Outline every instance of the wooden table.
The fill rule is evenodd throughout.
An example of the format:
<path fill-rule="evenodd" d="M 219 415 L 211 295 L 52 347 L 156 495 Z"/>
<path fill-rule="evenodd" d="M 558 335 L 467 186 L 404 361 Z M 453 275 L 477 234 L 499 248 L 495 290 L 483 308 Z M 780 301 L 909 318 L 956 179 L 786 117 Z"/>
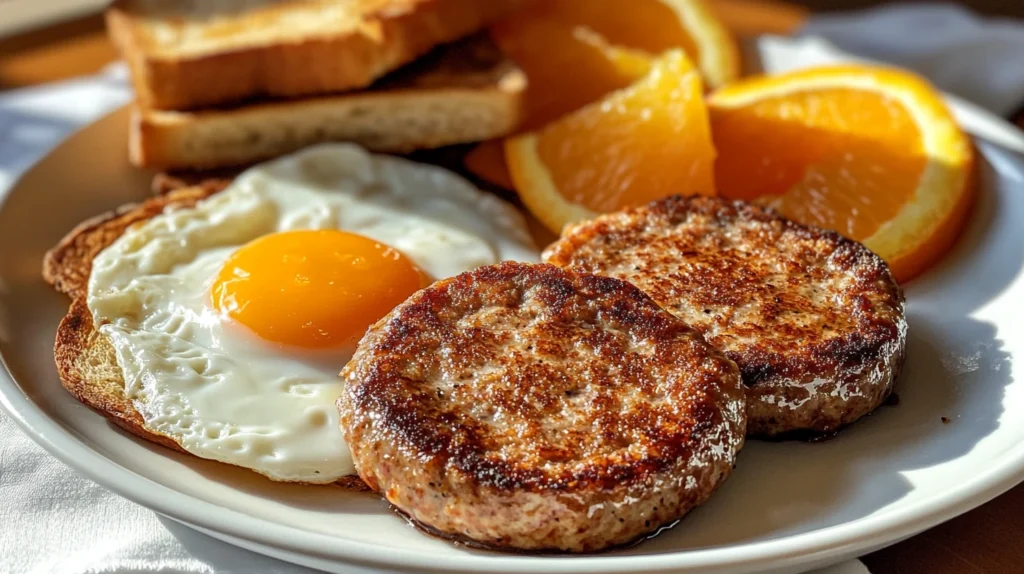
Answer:
<path fill-rule="evenodd" d="M 862 558 L 874 574 L 1010 574 L 1024 571 L 1024 484 L 988 504 L 915 537 Z M 102 19 L 96 15 L 0 41 L 0 90 L 34 85 L 94 73 L 118 57 L 104 35 Z M 786 4 L 745 0 L 718 0 L 716 7 L 723 18 L 737 34 L 749 36 L 759 33 L 791 33 L 807 18 L 804 10 Z M 1014 120 L 1024 127 L 1024 112 Z"/>

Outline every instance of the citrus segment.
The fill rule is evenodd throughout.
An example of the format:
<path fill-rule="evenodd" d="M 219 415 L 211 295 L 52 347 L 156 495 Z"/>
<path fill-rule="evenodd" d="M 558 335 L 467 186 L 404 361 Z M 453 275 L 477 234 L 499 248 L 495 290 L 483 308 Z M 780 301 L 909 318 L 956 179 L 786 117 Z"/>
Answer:
<path fill-rule="evenodd" d="M 601 36 L 585 28 L 566 24 L 552 18 L 549 4 L 541 3 L 498 24 L 491 29 L 491 34 L 504 53 L 514 60 L 527 76 L 528 84 L 525 95 L 523 130 L 533 129 L 596 100 L 608 93 L 625 87 L 647 72 L 651 57 L 641 52 L 610 46 Z"/>
<path fill-rule="evenodd" d="M 906 72 L 865 66 L 840 66 L 744 80 L 713 93 L 708 102 L 715 145 L 719 152 L 714 172 L 720 196 L 765 201 L 796 221 L 832 229 L 862 242 L 886 259 L 899 279 L 907 280 L 939 257 L 954 240 L 970 200 L 968 176 L 972 163 L 971 145 L 936 92 L 928 83 Z"/>
<path fill-rule="evenodd" d="M 708 86 L 714 88 L 725 84 L 739 77 L 739 60 L 738 49 L 733 39 L 714 14 L 700 0 L 631 0 L 627 2 L 605 2 L 590 0 L 546 0 L 554 17 L 566 23 L 584 26 L 603 36 L 610 44 L 642 50 L 652 54 L 659 54 L 672 49 L 682 49 L 696 63 Z"/>
<path fill-rule="evenodd" d="M 697 71 L 681 50 L 667 53 L 654 64 L 648 74 L 628 88 L 611 93 L 603 99 L 571 113 L 539 130 L 506 140 L 505 154 L 515 187 L 526 205 L 548 228 L 557 233 L 567 223 L 674 194 L 714 194 L 713 173 L 714 156 L 701 79 Z"/>
<path fill-rule="evenodd" d="M 491 34 L 501 49 L 522 68 L 528 79 L 521 132 L 535 130 L 614 91 L 625 88 L 647 73 L 655 56 L 670 50 L 682 50 L 699 62 L 699 70 L 709 86 L 716 87 L 739 76 L 738 48 L 724 27 L 699 0 L 632 0 L 628 2 L 596 2 L 592 0 L 545 0 L 492 27 Z M 483 146 L 466 157 L 466 168 L 486 181 L 503 186 L 508 183 L 504 177 L 507 168 L 493 161 L 493 150 Z"/>
<path fill-rule="evenodd" d="M 478 144 L 466 154 L 463 160 L 465 168 L 471 173 L 486 182 L 508 190 L 514 190 L 514 185 L 505 162 L 503 140 L 498 139 L 484 141 Z"/>

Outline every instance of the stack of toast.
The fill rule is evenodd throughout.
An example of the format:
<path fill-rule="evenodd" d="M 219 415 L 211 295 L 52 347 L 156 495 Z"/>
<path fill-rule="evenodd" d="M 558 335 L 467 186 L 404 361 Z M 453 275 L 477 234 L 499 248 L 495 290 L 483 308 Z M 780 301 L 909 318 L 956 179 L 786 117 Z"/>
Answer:
<path fill-rule="evenodd" d="M 107 12 L 108 30 L 129 66 L 137 97 L 130 135 L 131 160 L 139 166 L 163 169 L 207 169 L 245 165 L 327 141 L 351 141 L 374 151 L 401 153 L 499 137 L 512 132 L 519 121 L 521 96 L 526 82 L 523 73 L 497 49 L 482 29 L 524 4 L 527 0 L 234 0 L 215 2 L 151 0 L 117 0 Z"/>

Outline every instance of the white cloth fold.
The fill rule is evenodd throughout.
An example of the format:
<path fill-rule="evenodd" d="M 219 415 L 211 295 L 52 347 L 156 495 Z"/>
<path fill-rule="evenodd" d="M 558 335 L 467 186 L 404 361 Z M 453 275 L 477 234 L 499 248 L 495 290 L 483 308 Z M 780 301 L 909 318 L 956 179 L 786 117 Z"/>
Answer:
<path fill-rule="evenodd" d="M 297 574 L 311 571 L 230 546 L 161 517 L 81 477 L 33 443 L 10 419 L 0 412 L 0 572 L 69 574 L 135 572 L 232 574 L 247 572 Z M 803 33 L 824 36 L 848 50 L 870 58 L 887 59 L 920 71 L 944 88 L 1005 115 L 1024 102 L 1024 69 L 1017 65 L 1018 54 L 1024 53 L 1024 27 L 1008 22 L 985 22 L 962 10 L 938 6 L 879 10 L 857 15 L 830 15 L 813 19 Z M 98 76 L 0 95 L 0 190 L 6 190 L 20 173 L 71 132 L 131 99 L 123 66 L 115 65 Z M 818 572 L 818 574 L 864 574 L 868 570 L 857 560 Z"/>

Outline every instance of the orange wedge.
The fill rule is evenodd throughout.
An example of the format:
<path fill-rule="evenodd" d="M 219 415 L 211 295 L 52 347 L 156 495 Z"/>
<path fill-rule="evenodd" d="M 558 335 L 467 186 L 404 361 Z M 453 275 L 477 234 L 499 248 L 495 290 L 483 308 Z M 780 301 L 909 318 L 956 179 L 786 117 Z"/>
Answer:
<path fill-rule="evenodd" d="M 500 139 L 495 139 L 482 142 L 469 151 L 463 159 L 464 165 L 467 170 L 484 181 L 507 190 L 514 190 L 514 185 L 505 162 L 504 151 L 504 142 Z"/>
<path fill-rule="evenodd" d="M 557 20 L 577 26 L 584 26 L 602 36 L 610 44 L 640 50 L 657 55 L 671 49 L 682 49 L 694 61 L 709 88 L 716 88 L 736 79 L 740 73 L 739 50 L 734 40 L 713 12 L 701 0 L 543 0 Z"/>
<path fill-rule="evenodd" d="M 499 45 L 525 72 L 529 81 L 525 96 L 523 131 L 536 129 L 561 116 L 597 100 L 612 91 L 624 88 L 646 73 L 653 58 L 667 50 L 682 49 L 696 62 L 707 86 L 715 87 L 738 78 L 740 71 L 739 50 L 734 40 L 714 14 L 699 0 L 544 0 L 491 28 L 491 33 Z M 508 183 L 508 167 L 495 159 L 494 148 L 497 144 L 491 143 L 471 152 L 464 161 L 467 169 L 484 180 L 503 187 Z"/>
<path fill-rule="evenodd" d="M 544 1 L 494 26 L 491 30 L 491 35 L 504 53 L 517 63 L 527 77 L 528 83 L 525 95 L 523 131 L 533 129 L 596 100 L 612 91 L 626 87 L 648 71 L 651 58 L 642 52 L 611 46 L 601 36 L 586 28 L 561 22 L 554 17 L 553 6 Z"/>
<path fill-rule="evenodd" d="M 974 154 L 968 137 L 962 132 L 936 90 L 925 81 L 909 73 L 886 68 L 848 65 L 813 69 L 740 81 L 713 93 L 708 101 L 715 146 L 719 153 L 714 172 L 720 196 L 756 200 L 770 204 L 794 220 L 836 230 L 865 244 L 886 260 L 899 280 L 911 279 L 940 257 L 953 243 L 968 214 L 973 188 L 969 183 Z"/>
<path fill-rule="evenodd" d="M 565 116 L 536 131 L 506 139 L 505 156 L 515 188 L 528 209 L 551 231 L 559 233 L 564 225 L 627 206 L 640 204 L 672 194 L 714 194 L 713 167 L 714 155 L 700 74 L 681 50 L 674 50 L 654 62 L 647 74 L 630 87 L 613 92 L 604 98 Z"/>
<path fill-rule="evenodd" d="M 554 18 L 553 7 L 546 3 L 540 3 L 494 26 L 490 32 L 503 52 L 515 61 L 528 77 L 528 84 L 524 97 L 522 131 L 535 129 L 563 115 L 599 99 L 608 93 L 628 86 L 648 71 L 652 58 L 646 53 L 609 45 L 602 37 L 585 27 L 566 24 Z M 477 145 L 464 159 L 465 166 L 471 173 L 490 183 L 510 190 L 512 185 L 505 162 L 502 139 Z"/>

